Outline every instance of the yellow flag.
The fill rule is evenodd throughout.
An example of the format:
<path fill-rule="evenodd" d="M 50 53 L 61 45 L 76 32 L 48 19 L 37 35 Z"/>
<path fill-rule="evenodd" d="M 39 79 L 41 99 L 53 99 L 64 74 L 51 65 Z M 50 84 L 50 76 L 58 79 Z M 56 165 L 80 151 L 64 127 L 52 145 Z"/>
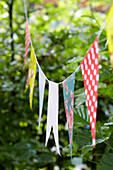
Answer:
<path fill-rule="evenodd" d="M 33 95 L 34 85 L 36 73 L 36 65 L 37 61 L 34 51 L 33 47 L 31 46 L 30 62 L 29 68 L 30 82 L 30 107 L 32 110 L 32 105 Z"/>
<path fill-rule="evenodd" d="M 108 47 L 110 55 L 112 66 L 112 70 L 113 68 L 113 2 L 112 5 L 109 11 L 107 18 L 107 33 Z"/>

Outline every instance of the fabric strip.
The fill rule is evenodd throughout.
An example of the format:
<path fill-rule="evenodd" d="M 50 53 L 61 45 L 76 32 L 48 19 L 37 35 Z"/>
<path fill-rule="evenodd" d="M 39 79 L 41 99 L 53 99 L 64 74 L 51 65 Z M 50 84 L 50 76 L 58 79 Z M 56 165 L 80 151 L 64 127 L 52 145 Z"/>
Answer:
<path fill-rule="evenodd" d="M 58 88 L 58 84 L 51 81 L 49 81 L 49 91 L 48 102 L 48 106 L 47 121 L 46 137 L 46 144 L 45 144 L 46 146 L 50 135 L 51 129 L 53 126 L 53 132 L 54 136 L 57 149 L 58 154 L 60 155 L 59 145 L 58 134 L 58 109 L 59 101 Z"/>

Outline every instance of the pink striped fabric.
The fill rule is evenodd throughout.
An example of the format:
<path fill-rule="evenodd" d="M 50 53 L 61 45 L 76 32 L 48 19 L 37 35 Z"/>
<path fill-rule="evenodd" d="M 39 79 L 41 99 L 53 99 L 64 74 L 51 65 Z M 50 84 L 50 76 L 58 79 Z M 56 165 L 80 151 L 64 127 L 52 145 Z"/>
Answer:
<path fill-rule="evenodd" d="M 29 46 L 30 42 L 30 33 L 28 23 L 28 19 L 26 19 L 26 30 L 25 43 L 25 52 L 24 65 L 25 66 L 28 53 Z"/>

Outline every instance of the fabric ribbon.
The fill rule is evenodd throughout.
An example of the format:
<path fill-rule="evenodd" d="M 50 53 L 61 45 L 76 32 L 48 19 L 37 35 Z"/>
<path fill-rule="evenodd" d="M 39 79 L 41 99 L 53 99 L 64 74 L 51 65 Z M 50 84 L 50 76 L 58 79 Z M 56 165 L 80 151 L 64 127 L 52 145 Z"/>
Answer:
<path fill-rule="evenodd" d="M 49 91 L 48 102 L 48 106 L 47 121 L 46 137 L 46 144 L 45 144 L 46 146 L 50 135 L 51 129 L 53 126 L 53 132 L 55 140 L 57 151 L 60 156 L 59 144 L 58 135 L 58 113 L 59 99 L 58 84 L 51 81 L 49 81 Z"/>
<path fill-rule="evenodd" d="M 46 77 L 40 67 L 39 68 L 39 127 L 40 125 L 42 112 L 43 104 L 44 97 L 44 93 L 45 87 Z"/>

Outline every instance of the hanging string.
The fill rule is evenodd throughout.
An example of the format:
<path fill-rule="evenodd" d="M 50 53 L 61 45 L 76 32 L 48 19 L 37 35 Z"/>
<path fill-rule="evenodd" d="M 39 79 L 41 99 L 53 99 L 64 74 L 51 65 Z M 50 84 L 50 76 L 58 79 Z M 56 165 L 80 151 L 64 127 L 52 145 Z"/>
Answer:
<path fill-rule="evenodd" d="M 27 20 L 27 10 L 25 0 L 23 0 L 25 12 L 25 16 Z"/>
<path fill-rule="evenodd" d="M 98 33 L 97 37 L 99 38 L 106 24 L 105 20 L 101 27 Z M 28 19 L 27 16 L 27 11 L 26 4 L 25 0 L 23 0 L 25 12 L 25 16 L 27 20 Z M 41 69 L 42 73 L 43 72 L 38 62 L 37 60 L 37 62 L 38 68 Z M 75 73 L 79 70 L 80 66 L 80 64 L 75 71 L 76 72 L 72 72 Z M 65 81 L 62 81 L 58 83 L 59 85 L 63 83 Z M 30 37 L 30 42 L 32 47 L 32 41 Z M 47 81 L 49 82 L 50 80 L 45 76 Z M 68 75 L 67 79 L 69 77 Z M 43 74 L 45 75 L 44 72 Z M 89 49 L 88 50 L 89 52 Z M 87 53 L 87 52 L 86 51 L 86 53 Z"/>
<path fill-rule="evenodd" d="M 25 0 L 23 0 L 25 12 L 25 16 L 27 20 L 28 19 L 27 15 L 27 11 L 26 4 Z M 37 60 L 37 62 L 38 68 L 41 69 L 42 73 L 43 72 L 38 62 Z M 77 72 L 80 67 L 79 65 L 75 71 L 75 74 Z M 33 46 L 32 43 L 31 37 L 30 40 L 31 46 Z M 49 82 L 50 80 L 45 76 L 47 81 Z M 58 83 L 59 85 L 63 83 L 63 81 Z M 45 75 L 44 72 L 43 74 Z"/>
<path fill-rule="evenodd" d="M 97 37 L 99 38 L 106 24 L 106 22 L 105 20 L 101 27 L 98 33 Z M 75 73 L 79 70 L 80 66 L 80 64 L 75 71 Z M 60 82 L 57 84 L 62 84 L 63 82 L 64 81 Z M 87 55 L 87 53 L 89 50 L 89 48 L 86 53 Z M 73 71 L 73 73 L 74 73 L 74 72 Z"/>
<path fill-rule="evenodd" d="M 72 74 L 77 72 L 79 70 L 80 66 L 80 64 L 75 71 L 75 72 L 72 73 Z M 63 81 L 58 83 L 58 84 L 62 84 L 65 80 Z M 67 79 L 69 77 L 68 75 Z"/>
<path fill-rule="evenodd" d="M 25 0 L 23 0 L 25 12 L 25 18 L 28 19 L 27 15 L 27 11 L 26 4 Z M 30 42 L 32 47 L 32 41 L 30 37 Z"/>
<path fill-rule="evenodd" d="M 24 5 L 25 15 L 26 19 L 28 19 L 27 15 L 27 11 L 26 4 L 25 0 L 23 0 Z M 40 68 L 42 72 L 43 72 L 38 62 L 37 60 L 37 64 L 39 68 L 39 70 Z M 33 46 L 32 43 L 33 45 L 32 41 L 31 36 L 30 39 L 31 46 Z M 45 79 L 49 81 L 46 76 L 45 75 L 45 77 L 47 78 Z M 42 74 L 46 75 L 44 73 Z M 30 30 L 29 29 L 29 31 L 30 31 Z"/>
<path fill-rule="evenodd" d="M 106 24 L 106 21 L 104 21 L 104 22 L 100 28 L 100 29 L 97 36 L 99 38 Z"/>

